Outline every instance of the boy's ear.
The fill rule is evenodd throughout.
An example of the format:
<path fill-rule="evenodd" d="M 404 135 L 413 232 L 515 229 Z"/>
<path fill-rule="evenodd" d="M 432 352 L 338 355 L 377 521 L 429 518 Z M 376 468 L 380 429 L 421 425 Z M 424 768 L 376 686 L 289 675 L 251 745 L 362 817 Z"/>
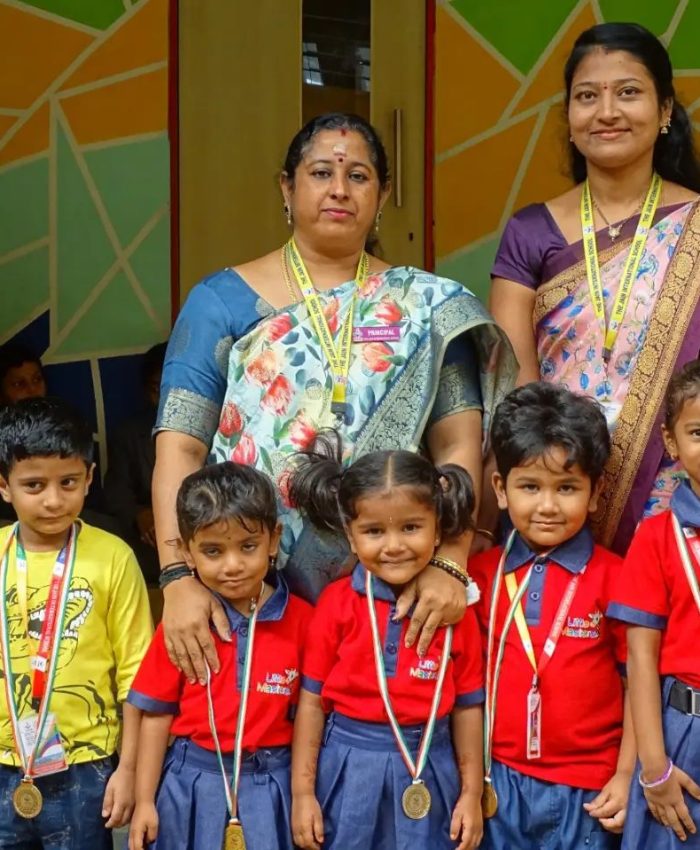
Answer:
<path fill-rule="evenodd" d="M 491 483 L 496 496 L 499 509 L 503 510 L 507 510 L 508 504 L 505 487 L 505 481 L 499 472 L 495 471 L 492 475 Z"/>
<path fill-rule="evenodd" d="M 661 429 L 664 445 L 669 457 L 675 462 L 678 458 L 678 453 L 677 446 L 673 432 L 669 430 L 665 424 L 662 424 Z"/>
<path fill-rule="evenodd" d="M 270 547 L 269 554 L 273 557 L 277 556 L 282 530 L 282 525 L 278 522 L 275 527 L 270 536 Z"/>
<path fill-rule="evenodd" d="M 9 485 L 4 476 L 0 475 L 0 494 L 5 502 L 10 503 L 12 501 L 10 492 Z"/>
<path fill-rule="evenodd" d="M 196 570 L 195 564 L 190 551 L 189 545 L 182 540 L 179 536 L 177 539 L 177 548 L 178 552 L 182 554 L 183 559 L 188 567 L 193 570 Z"/>
<path fill-rule="evenodd" d="M 588 511 L 591 515 L 596 512 L 598 507 L 598 503 L 604 484 L 603 476 L 601 475 L 592 489 L 588 507 Z"/>
<path fill-rule="evenodd" d="M 87 496 L 89 492 L 89 489 L 92 483 L 95 469 L 96 467 L 95 463 L 92 463 L 87 470 L 84 495 Z"/>

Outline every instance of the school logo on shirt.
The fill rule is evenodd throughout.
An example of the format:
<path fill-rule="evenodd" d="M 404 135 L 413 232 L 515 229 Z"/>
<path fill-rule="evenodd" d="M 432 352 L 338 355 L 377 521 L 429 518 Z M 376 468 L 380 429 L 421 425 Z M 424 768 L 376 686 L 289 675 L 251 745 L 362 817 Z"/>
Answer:
<path fill-rule="evenodd" d="M 298 679 L 299 674 L 297 669 L 293 668 L 289 669 L 285 669 L 284 673 L 267 673 L 264 682 L 258 682 L 257 687 L 258 692 L 274 695 L 291 696 L 294 681 Z"/>
<path fill-rule="evenodd" d="M 419 659 L 417 667 L 411 667 L 409 673 L 411 677 L 426 680 L 435 680 L 438 678 L 439 662 L 428 658 Z"/>
<path fill-rule="evenodd" d="M 587 617 L 568 617 L 567 625 L 563 632 L 564 635 L 574 638 L 591 639 L 598 639 L 600 636 L 600 624 L 603 618 L 603 614 L 598 608 L 593 612 L 588 614 Z"/>

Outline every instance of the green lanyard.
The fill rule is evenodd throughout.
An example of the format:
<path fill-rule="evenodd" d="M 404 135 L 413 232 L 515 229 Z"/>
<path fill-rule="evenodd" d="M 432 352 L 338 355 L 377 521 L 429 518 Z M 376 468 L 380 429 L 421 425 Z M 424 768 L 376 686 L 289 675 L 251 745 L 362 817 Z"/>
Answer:
<path fill-rule="evenodd" d="M 604 296 L 597 251 L 592 201 L 588 180 L 584 181 L 580 209 L 583 245 L 590 295 L 596 318 L 602 327 L 604 338 L 602 357 L 607 364 L 609 360 L 630 299 L 632 289 L 661 194 L 662 180 L 658 174 L 654 173 L 642 210 L 636 230 L 623 271 L 617 295 L 614 302 L 609 325 L 606 326 Z"/>
<path fill-rule="evenodd" d="M 286 256 L 303 297 L 312 322 L 332 374 L 333 382 L 331 410 L 336 416 L 345 417 L 346 411 L 347 386 L 352 342 L 353 316 L 357 290 L 363 287 L 367 278 L 369 266 L 369 256 L 363 251 L 360 257 L 355 276 L 355 288 L 349 309 L 340 331 L 338 346 L 336 346 L 318 295 L 306 269 L 293 238 L 286 244 Z"/>

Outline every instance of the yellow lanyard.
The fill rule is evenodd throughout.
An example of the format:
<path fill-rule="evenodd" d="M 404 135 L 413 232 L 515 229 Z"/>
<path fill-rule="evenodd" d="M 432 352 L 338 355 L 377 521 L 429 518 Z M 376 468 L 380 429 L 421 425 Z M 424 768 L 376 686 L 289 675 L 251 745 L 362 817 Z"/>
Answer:
<path fill-rule="evenodd" d="M 588 180 L 584 182 L 580 208 L 583 244 L 589 290 L 595 314 L 604 332 L 603 359 L 609 361 L 631 294 L 632 289 L 661 194 L 662 180 L 658 174 L 654 173 L 642 210 L 636 230 L 623 271 L 622 276 L 611 314 L 609 326 L 606 325 L 604 297 L 597 251 L 592 202 Z"/>
<path fill-rule="evenodd" d="M 331 410 L 334 414 L 343 417 L 346 411 L 347 382 L 349 370 L 352 341 L 353 317 L 357 290 L 363 287 L 368 276 L 369 259 L 364 250 L 360 257 L 355 276 L 355 288 L 349 309 L 340 331 L 338 348 L 336 346 L 319 298 L 292 237 L 286 245 L 286 251 L 288 260 L 304 300 L 318 338 L 331 370 L 333 379 Z"/>

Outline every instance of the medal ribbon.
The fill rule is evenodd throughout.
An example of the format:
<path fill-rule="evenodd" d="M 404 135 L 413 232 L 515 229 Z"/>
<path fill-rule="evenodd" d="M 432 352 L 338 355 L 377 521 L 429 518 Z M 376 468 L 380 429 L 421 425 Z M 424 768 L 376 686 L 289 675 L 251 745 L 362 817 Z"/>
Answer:
<path fill-rule="evenodd" d="M 508 538 L 502 552 L 493 582 L 490 607 L 487 643 L 486 678 L 486 696 L 484 710 L 484 783 L 491 783 L 492 744 L 495 716 L 496 698 L 507 635 L 514 618 L 516 608 L 525 592 L 534 563 L 529 569 L 506 614 L 495 660 L 493 658 L 497 612 L 503 575 L 507 556 L 513 544 L 517 531 L 513 529 Z"/>
<path fill-rule="evenodd" d="M 0 652 L 3 661 L 5 692 L 15 746 L 26 780 L 32 780 L 32 768 L 42 742 L 56 670 L 67 601 L 75 559 L 77 530 L 75 524 L 70 529 L 67 542 L 59 553 L 54 567 L 37 656 L 33 659 L 34 675 L 32 693 L 33 702 L 38 698 L 36 732 L 33 749 L 26 759 L 19 733 L 19 714 L 14 694 L 10 647 L 8 615 L 6 602 L 8 593 L 9 554 L 10 540 L 16 539 L 17 555 L 18 594 L 24 625 L 28 627 L 26 587 L 26 554 L 20 542 L 17 523 L 9 537 L 0 568 L 0 585 L 3 589 L 4 601 L 0 618 Z"/>
<path fill-rule="evenodd" d="M 692 549 L 693 555 L 697 563 L 700 563 L 700 542 L 696 531 L 690 528 L 682 527 L 675 514 L 672 514 L 673 525 L 677 546 L 685 573 L 695 602 L 698 609 L 700 612 L 700 587 L 697 576 L 689 555 L 688 544 Z"/>
<path fill-rule="evenodd" d="M 344 405 L 346 401 L 347 387 L 352 341 L 353 317 L 357 290 L 363 287 L 367 278 L 369 266 L 369 256 L 363 251 L 360 257 L 355 276 L 356 288 L 347 314 L 340 331 L 338 348 L 336 346 L 318 295 L 306 269 L 293 238 L 286 244 L 286 255 L 295 278 L 303 297 L 313 325 L 331 370 L 333 380 L 332 405 Z"/>
<path fill-rule="evenodd" d="M 235 735 L 233 769 L 230 786 L 226 773 L 221 747 L 217 733 L 211 685 L 211 671 L 207 665 L 207 687 L 208 717 L 210 729 L 215 746 L 218 761 L 223 780 L 230 823 L 241 824 L 238 815 L 238 798 L 242 757 L 242 742 L 249 695 L 255 630 L 260 602 L 264 587 L 264 583 L 257 600 L 252 605 L 251 615 L 249 619 L 248 632 L 244 662 L 243 680 Z"/>
<path fill-rule="evenodd" d="M 622 274 L 618 292 L 612 309 L 609 326 L 606 326 L 604 296 L 597 251 L 592 201 L 588 179 L 584 182 L 580 207 L 583 245 L 590 296 L 596 317 L 602 328 L 604 336 L 603 359 L 607 362 L 610 358 L 631 294 L 632 289 L 661 194 L 662 178 L 654 172 L 642 209 L 636 230 Z"/>
<path fill-rule="evenodd" d="M 384 706 L 401 755 L 414 784 L 418 783 L 427 761 L 442 694 L 447 668 L 450 658 L 453 633 L 452 626 L 446 626 L 445 641 L 429 717 L 424 730 L 415 762 L 391 705 L 374 600 L 372 581 L 372 573 L 366 571 L 366 591 L 378 685 Z"/>

